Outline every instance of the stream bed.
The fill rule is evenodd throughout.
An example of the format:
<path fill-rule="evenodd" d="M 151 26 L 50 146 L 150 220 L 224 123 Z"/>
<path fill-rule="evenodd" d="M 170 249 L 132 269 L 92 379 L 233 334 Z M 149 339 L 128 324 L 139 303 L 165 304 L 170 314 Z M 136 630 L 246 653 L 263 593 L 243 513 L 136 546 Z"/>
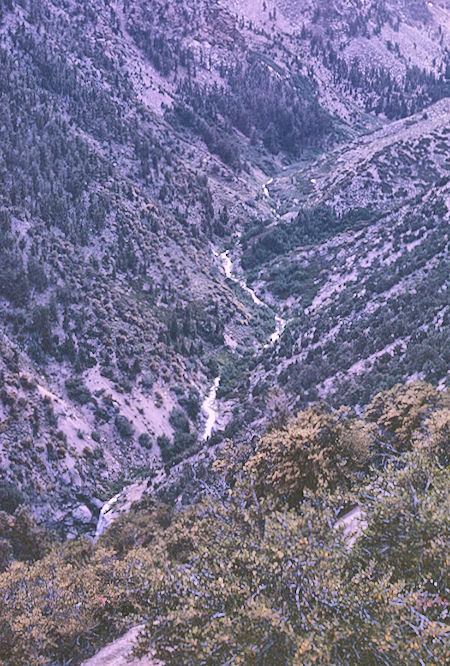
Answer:
<path fill-rule="evenodd" d="M 98 519 L 95 536 L 96 539 L 107 529 L 118 513 L 126 509 L 136 499 L 142 484 L 137 483 L 126 487 L 119 493 L 110 499 L 103 505 Z M 217 398 L 217 393 L 221 377 L 216 376 L 201 406 L 201 412 L 206 418 L 201 437 L 201 441 L 206 441 L 211 435 L 214 430 L 220 414 L 220 410 Z M 260 307 L 272 308 L 261 300 L 252 288 L 248 286 L 244 280 L 237 277 L 234 273 L 234 267 L 228 249 L 220 254 L 213 249 L 214 256 L 220 259 L 225 277 L 237 284 L 250 295 L 254 304 Z M 275 330 L 270 336 L 265 348 L 272 346 L 279 340 L 286 326 L 286 320 L 274 313 L 275 321 Z"/>
<path fill-rule="evenodd" d="M 202 441 L 208 440 L 213 431 L 219 416 L 219 408 L 217 402 L 217 392 L 220 382 L 220 375 L 214 379 L 213 385 L 203 401 L 201 409 L 202 413 L 206 415 L 207 419 L 202 437 Z M 222 261 L 222 268 L 226 278 L 234 282 L 250 295 L 254 304 L 260 307 L 265 307 L 271 310 L 273 309 L 261 300 L 253 289 L 249 287 L 245 281 L 235 276 L 234 271 L 233 262 L 229 255 L 229 249 L 220 254 L 213 249 L 214 256 Z M 279 340 L 286 326 L 287 321 L 274 312 L 275 320 L 275 330 L 270 336 L 265 348 L 272 346 Z"/>

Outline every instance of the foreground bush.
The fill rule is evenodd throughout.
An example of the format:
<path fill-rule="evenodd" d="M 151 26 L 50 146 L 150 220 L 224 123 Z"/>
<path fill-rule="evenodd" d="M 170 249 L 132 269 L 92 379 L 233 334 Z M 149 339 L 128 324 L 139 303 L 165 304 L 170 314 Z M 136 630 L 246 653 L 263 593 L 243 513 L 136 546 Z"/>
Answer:
<path fill-rule="evenodd" d="M 448 497 L 445 473 L 425 456 L 413 453 L 400 470 L 391 468 L 370 482 L 372 492 L 377 488 L 382 498 L 372 506 L 367 506 L 369 525 L 351 552 L 339 533 L 329 527 L 345 497 L 317 493 L 304 501 L 300 512 L 282 512 L 243 503 L 237 491 L 226 505 L 210 504 L 181 519 L 157 557 L 157 568 L 162 567 L 169 552 L 173 561 L 166 575 L 151 584 L 149 600 L 149 619 L 146 632 L 141 639 L 138 654 L 145 653 L 152 646 L 167 665 L 232 663 L 253 664 L 383 664 L 444 663 L 446 659 L 447 614 L 448 602 L 445 584 L 448 535 Z M 360 495 L 365 496 L 368 489 L 363 487 Z"/>
<path fill-rule="evenodd" d="M 12 515 L 0 510 L 0 572 L 3 571 L 12 559 L 24 561 L 32 561 L 40 559 L 49 552 L 51 545 L 55 540 L 55 536 L 51 533 L 39 527 L 36 523 L 34 518 L 25 506 L 19 506 Z"/>
<path fill-rule="evenodd" d="M 261 440 L 254 455 L 250 459 L 247 465 L 247 470 L 254 478 L 257 490 L 262 494 L 269 494 L 286 500 L 292 504 L 301 499 L 305 489 L 315 490 L 322 482 L 333 488 L 340 486 L 350 487 L 356 479 L 358 474 L 368 463 L 373 436 L 371 427 L 361 420 L 350 418 L 344 410 L 332 414 L 321 407 L 314 406 L 301 413 L 285 426 L 269 433 Z"/>
<path fill-rule="evenodd" d="M 137 595 L 129 595 L 127 591 L 133 584 L 134 567 L 132 562 L 122 563 L 110 553 L 101 550 L 90 557 L 79 559 L 80 551 L 79 547 L 76 554 L 77 562 L 73 562 L 68 552 L 63 549 L 48 556 L 33 565 L 14 563 L 0 578 L 0 663 L 25 666 L 54 663 L 64 663 L 64 659 L 88 653 L 91 644 L 97 645 L 126 626 L 127 617 L 136 609 Z"/>
<path fill-rule="evenodd" d="M 384 435 L 389 437 L 394 445 L 404 450 L 411 448 L 414 435 L 424 422 L 424 418 L 446 399 L 444 394 L 442 394 L 429 384 L 424 382 L 416 381 L 404 386 L 397 385 L 388 391 L 377 394 L 366 408 L 365 419 L 376 422 L 382 430 Z"/>
<path fill-rule="evenodd" d="M 21 492 L 18 487 L 11 483 L 5 480 L 0 479 L 0 511 L 8 513 L 13 513 L 19 505 L 23 503 L 24 500 Z"/>
<path fill-rule="evenodd" d="M 166 666 L 231 664 L 288 666 L 312 664 L 398 666 L 447 663 L 448 615 L 448 543 L 450 538 L 448 471 L 443 465 L 443 453 L 448 447 L 448 411 L 442 396 L 434 395 L 435 407 L 420 408 L 407 427 L 411 438 L 408 452 L 390 455 L 388 464 L 369 471 L 368 455 L 384 447 L 379 438 L 386 427 L 375 420 L 372 428 L 342 412 L 329 415 L 322 410 L 307 410 L 289 425 L 268 434 L 257 446 L 239 450 L 233 460 L 232 486 L 222 495 L 178 512 L 149 499 L 113 525 L 96 546 L 84 539 L 58 547 L 35 564 L 13 563 L 0 577 L 0 662 L 6 666 L 74 664 L 133 624 L 144 621 L 146 628 L 135 649 L 140 656 L 153 649 Z M 343 531 L 335 528 L 337 519 L 355 502 L 363 509 L 367 525 L 351 548 Z"/>
<path fill-rule="evenodd" d="M 15 563 L 0 578 L 0 660 L 7 665 L 64 663 L 64 659 L 84 655 L 144 617 L 148 623 L 137 649 L 140 655 L 153 648 L 168 666 L 227 663 L 258 664 L 384 664 L 445 663 L 446 620 L 448 604 L 445 578 L 449 522 L 446 473 L 423 453 L 411 453 L 396 470 L 392 466 L 360 489 L 361 497 L 377 492 L 379 501 L 366 504 L 368 526 L 351 551 L 334 522 L 347 497 L 322 492 L 306 496 L 300 510 L 279 511 L 263 500 L 251 503 L 244 487 L 237 488 L 225 502 L 207 502 L 177 514 L 171 525 L 153 529 L 153 540 L 145 547 L 129 550 L 125 556 L 93 546 L 82 540 L 59 549 L 33 565 Z"/>

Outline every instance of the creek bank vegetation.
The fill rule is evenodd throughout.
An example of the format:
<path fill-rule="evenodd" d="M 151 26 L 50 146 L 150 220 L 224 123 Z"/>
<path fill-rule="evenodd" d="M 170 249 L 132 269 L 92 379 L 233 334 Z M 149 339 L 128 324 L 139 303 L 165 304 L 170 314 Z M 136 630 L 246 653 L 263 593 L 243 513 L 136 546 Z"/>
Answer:
<path fill-rule="evenodd" d="M 384 664 L 445 663 L 448 605 L 447 583 L 449 520 L 447 465 L 450 423 L 448 395 L 418 382 L 377 395 L 360 418 L 347 409 L 331 412 L 320 406 L 312 407 L 293 418 L 273 425 L 262 439 L 236 447 L 225 447 L 214 464 L 216 481 L 204 500 L 179 511 L 151 497 L 144 498 L 126 515 L 122 515 L 95 543 L 82 538 L 56 546 L 35 561 L 13 561 L 0 576 L 0 658 L 5 665 L 64 664 L 68 658 L 81 660 L 132 625 L 146 622 L 135 648 L 137 655 L 153 651 L 166 665 L 234 663 L 254 664 L 359 663 Z M 343 528 L 333 529 L 339 518 L 354 505 L 362 506 L 368 524 L 349 549 Z M 16 520 L 16 514 L 3 512 L 9 522 Z"/>

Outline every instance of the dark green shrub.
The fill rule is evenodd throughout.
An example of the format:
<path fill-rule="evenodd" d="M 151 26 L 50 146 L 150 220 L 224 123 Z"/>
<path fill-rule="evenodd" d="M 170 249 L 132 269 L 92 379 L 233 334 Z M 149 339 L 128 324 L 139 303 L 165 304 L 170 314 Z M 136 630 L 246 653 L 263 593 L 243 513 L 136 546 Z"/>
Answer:
<path fill-rule="evenodd" d="M 90 391 L 84 384 L 81 378 L 70 378 L 65 381 L 66 388 L 69 398 L 83 405 L 87 403 L 92 399 L 92 395 Z"/>
<path fill-rule="evenodd" d="M 119 433 L 123 438 L 127 439 L 131 438 L 134 434 L 134 428 L 130 422 L 125 416 L 121 415 L 117 415 L 115 422 L 116 427 Z"/>
<path fill-rule="evenodd" d="M 141 433 L 143 434 L 140 434 L 138 439 L 139 443 L 143 448 L 150 449 L 152 448 L 152 444 L 150 436 L 146 433 Z"/>
<path fill-rule="evenodd" d="M 0 511 L 4 511 L 11 514 L 16 510 L 18 506 L 22 504 L 24 500 L 22 493 L 16 485 L 6 480 L 0 480 Z"/>
<path fill-rule="evenodd" d="M 178 408 L 174 408 L 171 413 L 169 419 L 170 424 L 172 425 L 175 430 L 187 433 L 189 432 L 189 422 L 184 410 Z"/>

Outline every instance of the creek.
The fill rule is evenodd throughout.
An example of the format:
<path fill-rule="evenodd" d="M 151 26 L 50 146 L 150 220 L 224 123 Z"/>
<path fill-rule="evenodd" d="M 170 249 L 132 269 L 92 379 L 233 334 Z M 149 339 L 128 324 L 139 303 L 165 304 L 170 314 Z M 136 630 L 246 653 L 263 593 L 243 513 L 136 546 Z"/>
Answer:
<path fill-rule="evenodd" d="M 217 392 L 220 382 L 220 375 L 214 379 L 214 383 L 205 398 L 202 404 L 201 411 L 207 418 L 202 439 L 203 441 L 209 438 L 213 431 L 220 414 L 217 398 Z M 216 258 L 220 258 L 222 264 L 222 268 L 226 278 L 237 284 L 250 295 L 255 305 L 272 309 L 259 298 L 253 289 L 248 286 L 246 281 L 235 276 L 233 262 L 229 254 L 229 249 L 220 254 L 213 250 L 213 253 Z M 275 313 L 275 330 L 270 336 L 265 348 L 269 347 L 276 343 L 280 338 L 286 326 L 286 320 Z"/>
<path fill-rule="evenodd" d="M 217 399 L 217 393 L 221 378 L 219 374 L 214 380 L 201 405 L 201 411 L 206 419 L 201 437 L 201 441 L 205 441 L 210 437 L 214 430 L 220 415 L 220 406 Z M 214 256 L 220 259 L 222 269 L 226 278 L 237 284 L 246 292 L 247 292 L 256 306 L 272 309 L 258 297 L 254 290 L 248 286 L 244 279 L 237 277 L 235 274 L 233 262 L 229 255 L 228 249 L 220 254 L 213 249 Z M 95 535 L 97 539 L 109 526 L 116 516 L 117 512 L 116 505 L 119 500 L 123 500 L 129 487 L 125 487 L 122 491 L 110 499 L 103 505 L 99 515 Z M 274 312 L 275 322 L 275 329 L 265 346 L 266 348 L 275 344 L 280 338 L 286 326 L 286 320 Z M 271 184 L 270 180 L 267 185 Z"/>

